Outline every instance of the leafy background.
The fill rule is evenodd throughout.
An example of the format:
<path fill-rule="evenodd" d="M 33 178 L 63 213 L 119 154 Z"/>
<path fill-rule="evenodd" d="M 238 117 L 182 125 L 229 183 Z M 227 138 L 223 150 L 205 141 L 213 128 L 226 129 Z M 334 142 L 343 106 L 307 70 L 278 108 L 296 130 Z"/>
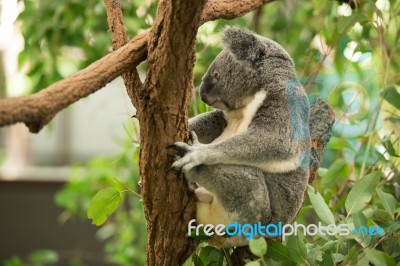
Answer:
<path fill-rule="evenodd" d="M 307 190 L 309 196 L 295 222 L 307 224 L 347 223 L 351 227 L 380 225 L 384 231 L 384 236 L 350 235 L 346 237 L 321 235 L 289 237 L 285 241 L 263 240 L 251 241 L 250 249 L 259 258 L 247 265 L 400 265 L 399 177 L 400 97 L 399 91 L 400 79 L 399 65 L 400 61 L 400 0 L 358 1 L 362 4 L 353 9 L 336 1 L 310 1 L 288 0 L 270 4 L 246 16 L 230 21 L 220 20 L 204 24 L 199 31 L 196 45 L 197 59 L 194 71 L 194 82 L 197 87 L 208 66 L 220 50 L 218 35 L 220 28 L 227 24 L 234 24 L 253 30 L 282 44 L 294 58 L 300 79 L 304 84 L 312 101 L 317 95 L 328 101 L 336 111 L 336 124 L 315 184 Z M 111 51 L 111 42 L 102 1 L 89 1 L 61 0 L 57 1 L 21 0 L 25 7 L 18 20 L 25 39 L 25 47 L 19 58 L 19 65 L 26 75 L 26 94 L 35 92 L 81 69 Z M 140 199 L 129 190 L 139 193 L 138 179 L 138 149 L 135 123 L 128 122 L 129 128 L 120 156 L 116 158 L 94 158 L 84 166 L 76 166 L 70 181 L 54 200 L 70 215 L 76 215 L 84 219 L 91 200 L 99 189 L 114 187 L 118 190 L 121 202 L 115 212 L 98 231 L 98 237 L 104 241 L 108 260 L 119 265 L 143 265 L 145 261 L 145 222 Z M 122 5 L 128 32 L 131 37 L 150 26 L 155 14 L 156 1 L 122 0 Z M 202 243 L 185 265 L 230 265 L 224 255 L 230 252 L 217 250 Z M 57 262 L 57 253 L 53 251 L 34 252 L 27 262 L 15 257 L 7 261 L 5 265 L 44 265 Z M 191 109 L 192 116 L 210 109 L 195 97 Z M 142 73 L 146 67 L 143 63 L 139 68 Z"/>

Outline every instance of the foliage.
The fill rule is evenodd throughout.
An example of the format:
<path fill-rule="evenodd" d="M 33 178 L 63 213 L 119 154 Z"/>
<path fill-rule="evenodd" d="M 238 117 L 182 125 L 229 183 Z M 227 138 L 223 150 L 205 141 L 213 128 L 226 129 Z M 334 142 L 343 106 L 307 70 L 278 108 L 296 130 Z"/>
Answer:
<path fill-rule="evenodd" d="M 90 204 L 88 207 L 87 214 L 88 218 L 93 220 L 93 224 L 99 226 L 103 224 L 107 219 L 110 214 L 114 213 L 119 206 L 121 199 L 120 191 L 113 187 L 110 187 L 99 190 L 91 200 Z"/>
<path fill-rule="evenodd" d="M 19 21 L 24 39 L 24 47 L 19 56 L 19 65 L 24 71 L 28 81 L 26 85 L 26 93 L 35 92 L 48 86 L 83 68 L 111 51 L 111 39 L 108 29 L 106 14 L 103 1 L 91 0 L 85 2 L 73 0 L 52 1 L 38 0 L 23 0 L 24 10 L 19 15 Z M 147 29 L 153 20 L 156 9 L 155 1 L 121 0 L 121 4 L 126 18 L 126 25 L 129 35 L 136 36 L 142 29 Z"/>
<path fill-rule="evenodd" d="M 311 224 L 346 224 L 351 228 L 383 228 L 384 235 L 368 235 L 362 230 L 345 236 L 320 234 L 291 236 L 281 242 L 269 239 L 265 245 L 262 239 L 250 242 L 250 247 L 257 259 L 247 265 L 341 265 L 398 265 L 400 258 L 400 188 L 399 184 L 400 78 L 398 70 L 400 66 L 400 0 L 362 1 L 361 5 L 352 10 L 345 4 L 341 5 L 336 1 L 293 1 L 271 3 L 259 11 L 228 22 L 221 20 L 206 23 L 199 30 L 196 47 L 197 62 L 194 71 L 195 86 L 199 85 L 208 66 L 219 51 L 218 31 L 223 25 L 234 24 L 249 28 L 282 44 L 294 58 L 301 82 L 305 85 L 312 101 L 318 96 L 328 100 L 335 110 L 337 121 L 315 185 L 307 189 L 308 198 L 296 219 L 296 223 Z M 20 64 L 27 68 L 33 91 L 40 89 L 81 68 L 100 57 L 110 50 L 110 39 L 107 29 L 103 3 L 91 0 L 84 3 L 68 0 L 53 2 L 25 0 L 25 11 L 19 16 L 25 39 L 25 48 L 20 57 Z M 137 192 L 137 163 L 130 154 L 137 156 L 137 151 L 127 150 L 121 157 L 111 162 L 107 159 L 93 159 L 84 170 L 77 168 L 70 182 L 55 200 L 67 209 L 69 213 L 85 217 L 88 205 L 96 191 L 108 187 L 116 187 L 120 192 L 129 188 Z M 128 193 L 116 211 L 100 229 L 98 235 L 106 241 L 106 250 L 110 260 L 121 265 L 144 264 L 145 225 L 141 203 Z M 124 1 L 122 3 L 126 15 L 128 32 L 134 35 L 147 26 L 155 12 L 153 1 Z M 228 257 L 232 250 L 218 250 L 202 243 L 185 265 L 229 265 Z M 207 111 L 207 107 L 196 96 L 191 107 L 191 115 Z"/>
<path fill-rule="evenodd" d="M 58 262 L 59 262 L 59 256 L 55 251 L 51 250 L 36 250 L 28 255 L 28 260 L 24 261 L 18 257 L 13 257 L 5 261 L 3 265 L 6 266 L 40 266 L 53 265 Z M 77 266 L 81 264 L 75 264 Z"/>
<path fill-rule="evenodd" d="M 105 242 L 105 250 L 109 261 L 122 265 L 143 265 L 145 261 L 146 226 L 144 217 L 142 204 L 138 196 L 139 190 L 138 183 L 139 179 L 138 168 L 138 147 L 136 143 L 132 149 L 132 142 L 126 142 L 127 148 L 120 156 L 110 162 L 109 158 L 95 158 L 88 163 L 85 168 L 77 166 L 74 171 L 71 180 L 62 191 L 57 194 L 56 201 L 58 205 L 66 208 L 66 213 L 62 216 L 79 215 L 82 219 L 93 218 L 93 223 L 97 225 L 103 224 L 96 235 Z M 112 217 L 107 218 L 107 216 L 113 213 Z M 124 194 L 129 191 L 129 195 Z"/>

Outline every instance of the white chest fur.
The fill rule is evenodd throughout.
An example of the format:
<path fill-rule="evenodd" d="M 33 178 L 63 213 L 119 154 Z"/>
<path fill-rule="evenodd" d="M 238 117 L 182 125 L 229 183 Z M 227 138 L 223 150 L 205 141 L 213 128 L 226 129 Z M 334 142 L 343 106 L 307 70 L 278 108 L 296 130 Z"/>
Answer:
<path fill-rule="evenodd" d="M 227 125 L 225 129 L 221 135 L 212 142 L 213 143 L 221 142 L 234 136 L 241 133 L 245 132 L 248 128 L 256 113 L 259 108 L 262 104 L 266 97 L 266 91 L 259 91 L 253 96 L 248 100 L 248 104 L 242 108 L 236 110 L 226 111 L 224 113 L 227 121 Z"/>

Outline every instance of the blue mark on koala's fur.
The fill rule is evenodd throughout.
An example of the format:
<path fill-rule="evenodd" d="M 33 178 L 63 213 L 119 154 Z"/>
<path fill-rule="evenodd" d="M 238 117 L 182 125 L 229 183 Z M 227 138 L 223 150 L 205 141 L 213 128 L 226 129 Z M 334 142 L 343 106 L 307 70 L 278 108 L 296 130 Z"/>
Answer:
<path fill-rule="evenodd" d="M 304 91 L 302 86 L 297 79 L 289 79 L 286 84 L 286 87 L 288 99 L 288 106 L 290 115 L 291 129 L 292 139 L 296 141 L 310 141 L 309 120 L 309 111 L 310 107 L 308 98 Z"/>

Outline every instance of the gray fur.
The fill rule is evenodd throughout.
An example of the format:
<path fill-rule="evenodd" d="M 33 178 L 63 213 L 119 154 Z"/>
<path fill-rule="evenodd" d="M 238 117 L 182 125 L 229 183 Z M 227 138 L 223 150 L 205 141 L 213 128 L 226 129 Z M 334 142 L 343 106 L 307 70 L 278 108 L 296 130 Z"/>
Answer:
<path fill-rule="evenodd" d="M 197 115 L 195 119 L 190 119 L 190 128 L 195 128 L 197 129 L 196 133 L 198 137 L 200 142 L 204 144 L 209 144 L 220 135 L 223 131 L 227 124 L 226 120 L 224 119 L 223 114 L 221 110 L 215 110 L 210 112 Z M 206 124 L 209 126 L 204 126 Z"/>
<path fill-rule="evenodd" d="M 175 143 L 175 147 L 185 155 L 174 162 L 173 167 L 182 170 L 189 181 L 195 182 L 209 191 L 220 201 L 226 212 L 237 218 L 238 222 L 254 224 L 260 221 L 264 224 L 281 222 L 290 223 L 300 209 L 309 177 L 308 156 L 310 148 L 309 107 L 308 99 L 302 86 L 297 82 L 294 64 L 288 53 L 276 42 L 237 27 L 226 27 L 222 34 L 224 48 L 214 61 L 205 75 L 200 88 L 200 94 L 203 101 L 219 110 L 199 115 L 189 121 L 191 131 L 195 132 L 198 137 L 198 142 L 194 136 L 193 144 Z M 248 103 L 248 99 L 261 91 L 266 91 L 266 97 L 257 110 L 246 131 L 217 143 L 211 143 L 227 129 L 227 113 L 245 107 Z M 287 160 L 294 157 L 299 161 L 298 167 L 289 170 L 283 169 L 278 172 L 268 172 L 257 166 L 261 164 Z M 221 242 L 215 241 L 210 243 L 220 246 L 247 245 L 246 241 L 237 237 Z M 300 163 L 306 157 L 306 167 Z"/>

